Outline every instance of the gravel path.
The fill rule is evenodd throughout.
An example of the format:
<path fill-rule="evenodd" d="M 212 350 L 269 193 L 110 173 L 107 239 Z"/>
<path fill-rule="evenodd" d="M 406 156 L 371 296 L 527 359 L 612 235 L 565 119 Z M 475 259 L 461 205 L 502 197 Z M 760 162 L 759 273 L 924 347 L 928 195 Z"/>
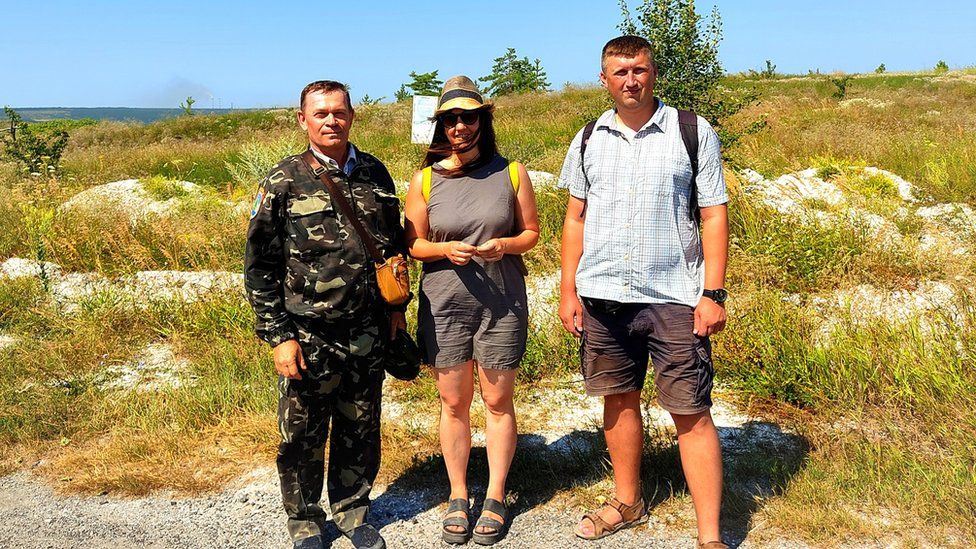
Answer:
<path fill-rule="evenodd" d="M 288 547 L 276 476 L 271 468 L 256 471 L 237 486 L 211 496 L 196 498 L 173 498 L 161 495 L 146 498 L 126 499 L 102 496 L 84 497 L 55 495 L 51 489 L 29 473 L 21 472 L 0 479 L 0 549 L 80 547 L 114 549 L 129 547 L 259 548 Z M 524 511 L 514 517 L 510 533 L 497 548 L 614 548 L 693 547 L 693 533 L 673 530 L 654 522 L 598 542 L 585 542 L 574 538 L 571 529 L 577 517 L 574 512 L 550 504 Z M 393 493 L 376 490 L 372 515 L 391 548 L 449 548 L 438 538 L 442 509 L 423 493 Z M 333 529 L 329 532 L 337 549 L 352 546 Z"/>

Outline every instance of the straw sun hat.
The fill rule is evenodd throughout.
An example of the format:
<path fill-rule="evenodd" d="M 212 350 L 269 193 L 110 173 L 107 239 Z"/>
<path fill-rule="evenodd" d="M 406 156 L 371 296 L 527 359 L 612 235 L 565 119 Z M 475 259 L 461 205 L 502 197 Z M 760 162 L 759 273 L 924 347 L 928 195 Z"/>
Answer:
<path fill-rule="evenodd" d="M 453 109 L 472 110 L 483 108 L 493 110 L 493 104 L 486 102 L 474 82 L 466 76 L 460 75 L 448 79 L 445 83 L 439 99 L 437 108 L 434 114 L 436 116 Z"/>

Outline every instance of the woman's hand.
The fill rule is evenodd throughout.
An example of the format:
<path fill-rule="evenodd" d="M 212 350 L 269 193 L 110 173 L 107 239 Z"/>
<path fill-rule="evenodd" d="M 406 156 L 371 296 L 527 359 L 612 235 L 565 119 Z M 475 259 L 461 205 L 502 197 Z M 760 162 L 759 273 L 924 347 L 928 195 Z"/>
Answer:
<path fill-rule="evenodd" d="M 498 238 L 494 238 L 487 241 L 476 248 L 478 255 L 487 261 L 492 262 L 500 260 L 506 254 L 507 245 L 504 240 Z"/>
<path fill-rule="evenodd" d="M 477 252 L 477 248 L 461 241 L 450 241 L 442 244 L 445 249 L 444 256 L 452 263 L 459 266 L 465 265 L 470 261 L 472 256 Z"/>

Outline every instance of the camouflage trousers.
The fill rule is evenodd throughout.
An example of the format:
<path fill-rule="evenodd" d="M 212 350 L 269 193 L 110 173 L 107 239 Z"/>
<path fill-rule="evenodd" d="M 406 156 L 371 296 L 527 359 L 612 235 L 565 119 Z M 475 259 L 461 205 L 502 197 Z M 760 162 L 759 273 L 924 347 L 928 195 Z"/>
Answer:
<path fill-rule="evenodd" d="M 324 329 L 298 323 L 299 340 L 308 369 L 301 372 L 302 380 L 279 377 L 279 399 L 278 422 L 282 441 L 279 446 L 277 462 L 284 507 L 288 517 L 288 528 L 291 539 L 297 541 L 323 532 L 326 514 L 320 503 L 325 470 L 325 444 L 329 441 L 327 485 L 328 499 L 334 522 L 340 531 L 348 532 L 365 522 L 370 503 L 369 495 L 380 464 L 380 422 L 382 385 L 384 376 L 382 359 L 387 323 L 378 315 L 371 319 L 347 322 L 340 330 L 334 327 Z"/>

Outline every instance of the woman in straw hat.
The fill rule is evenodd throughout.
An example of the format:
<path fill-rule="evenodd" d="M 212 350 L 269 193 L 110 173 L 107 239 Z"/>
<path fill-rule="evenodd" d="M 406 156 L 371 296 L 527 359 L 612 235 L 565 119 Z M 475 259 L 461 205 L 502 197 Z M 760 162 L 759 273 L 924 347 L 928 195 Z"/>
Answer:
<path fill-rule="evenodd" d="M 502 537 L 506 526 L 505 483 L 515 450 L 517 433 L 513 397 L 516 370 L 526 349 L 528 315 L 524 277 L 527 271 L 520 255 L 534 246 L 540 236 L 534 193 L 525 167 L 498 154 L 493 127 L 493 105 L 485 102 L 473 81 L 463 75 L 448 79 L 439 98 L 434 136 L 420 170 L 412 178 L 405 203 L 407 242 L 411 255 L 424 263 L 418 315 L 419 337 L 428 363 L 432 365 L 441 401 L 440 430 L 441 446 L 451 486 L 450 501 L 441 536 L 449 543 L 465 543 L 470 535 L 478 544 L 492 544 Z M 476 369 L 486 410 L 486 439 L 490 478 L 482 511 L 473 531 L 470 527 L 466 471 L 471 447 L 470 412 L 474 389 L 473 373 Z"/>

